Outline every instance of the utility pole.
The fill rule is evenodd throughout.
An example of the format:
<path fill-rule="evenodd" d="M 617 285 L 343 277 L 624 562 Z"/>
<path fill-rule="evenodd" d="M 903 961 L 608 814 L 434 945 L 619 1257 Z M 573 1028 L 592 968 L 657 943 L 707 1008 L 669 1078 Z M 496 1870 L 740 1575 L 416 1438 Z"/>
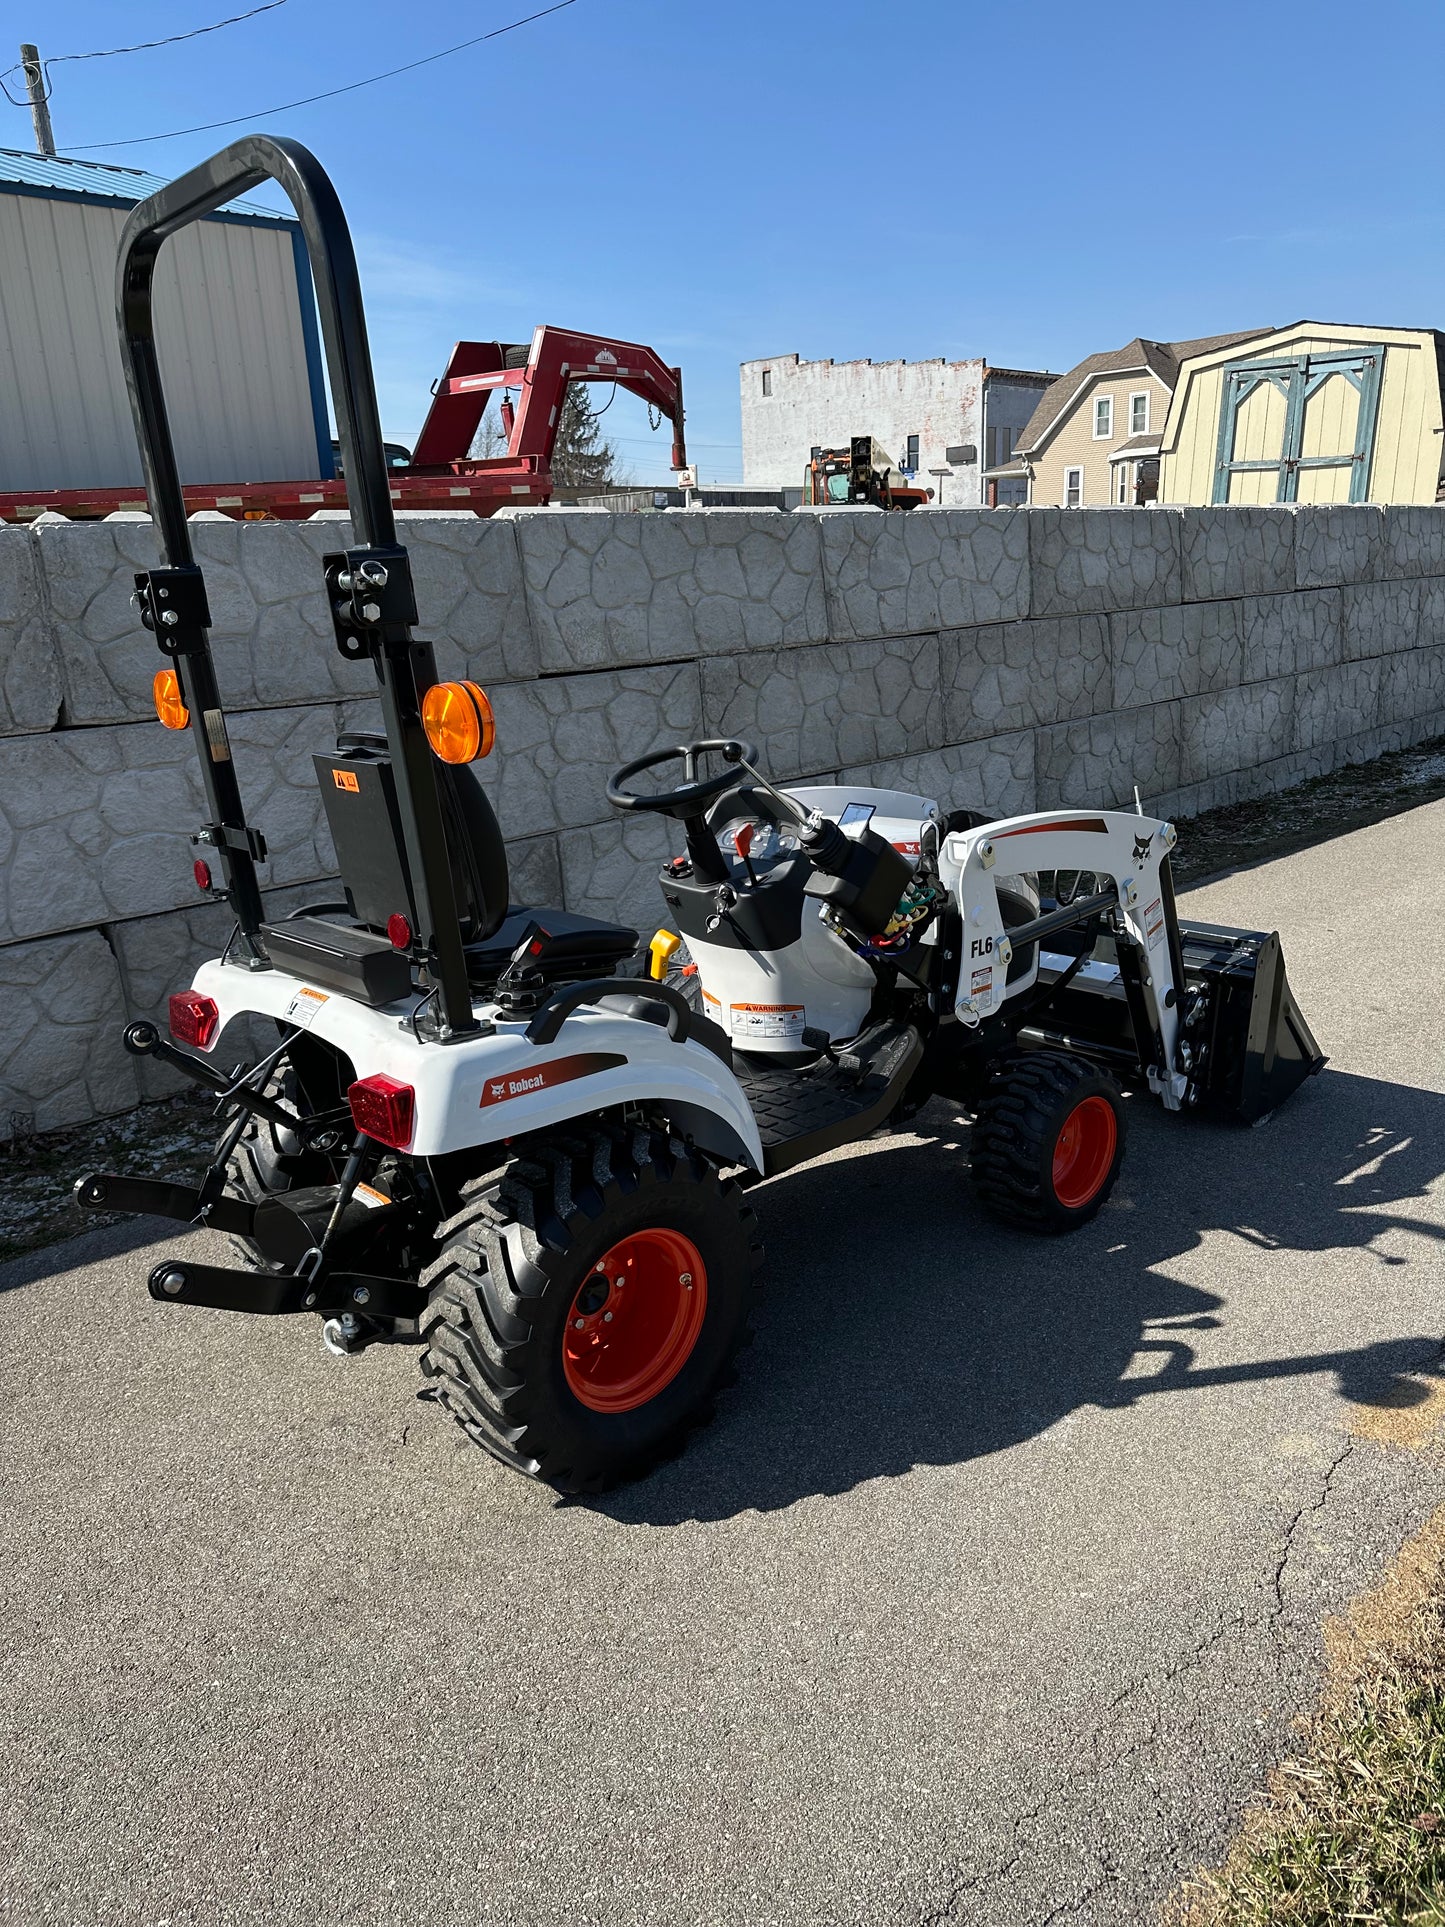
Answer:
<path fill-rule="evenodd" d="M 56 152 L 46 97 L 45 79 L 37 47 L 23 42 L 20 48 L 21 63 L 25 74 L 31 108 L 37 154 L 53 157 Z"/>

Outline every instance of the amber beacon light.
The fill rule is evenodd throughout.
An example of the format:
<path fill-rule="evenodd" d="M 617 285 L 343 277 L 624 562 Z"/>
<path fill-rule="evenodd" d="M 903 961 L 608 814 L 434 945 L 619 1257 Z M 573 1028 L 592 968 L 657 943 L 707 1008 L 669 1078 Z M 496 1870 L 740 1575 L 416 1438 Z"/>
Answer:
<path fill-rule="evenodd" d="M 173 668 L 163 668 L 155 673 L 153 680 L 153 699 L 158 718 L 165 727 L 172 730 L 184 730 L 189 722 L 189 711 L 183 699 L 177 674 Z"/>
<path fill-rule="evenodd" d="M 439 759 L 447 764 L 465 764 L 490 754 L 495 738 L 495 724 L 491 704 L 479 685 L 470 681 L 434 683 L 426 692 L 422 704 L 422 721 L 429 744 Z"/>

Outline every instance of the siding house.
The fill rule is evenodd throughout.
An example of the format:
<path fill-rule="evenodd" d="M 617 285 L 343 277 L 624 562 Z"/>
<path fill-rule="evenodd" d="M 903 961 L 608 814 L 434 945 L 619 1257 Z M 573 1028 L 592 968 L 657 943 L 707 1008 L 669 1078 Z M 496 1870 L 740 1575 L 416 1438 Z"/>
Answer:
<path fill-rule="evenodd" d="M 1161 442 L 1160 500 L 1183 504 L 1339 503 L 1428 504 L 1438 500 L 1445 463 L 1442 405 L 1445 335 L 1433 330 L 1300 322 L 1251 340 L 1246 351 L 1200 344 L 1182 360 Z"/>
<path fill-rule="evenodd" d="M 1161 437 L 1182 362 L 1250 341 L 1270 331 L 1256 329 L 1190 341 L 1165 343 L 1138 337 L 1121 349 L 1089 356 L 1046 389 L 1016 445 L 1013 460 L 985 472 L 985 484 L 1000 486 L 1024 479 L 1029 504 L 1073 507 L 1123 505 L 1153 499 Z"/>

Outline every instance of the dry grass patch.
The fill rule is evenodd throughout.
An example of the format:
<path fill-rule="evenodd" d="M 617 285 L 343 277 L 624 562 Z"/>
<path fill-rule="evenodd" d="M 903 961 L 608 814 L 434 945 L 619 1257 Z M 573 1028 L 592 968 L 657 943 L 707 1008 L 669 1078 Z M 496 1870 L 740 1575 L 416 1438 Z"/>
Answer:
<path fill-rule="evenodd" d="M 1445 1927 L 1445 1516 L 1442 1510 L 1409 1542 L 1383 1582 L 1326 1625 L 1327 1682 L 1320 1706 L 1309 1722 L 1300 1757 L 1279 1769 L 1222 1867 L 1199 1874 L 1165 1910 L 1170 1927 Z"/>

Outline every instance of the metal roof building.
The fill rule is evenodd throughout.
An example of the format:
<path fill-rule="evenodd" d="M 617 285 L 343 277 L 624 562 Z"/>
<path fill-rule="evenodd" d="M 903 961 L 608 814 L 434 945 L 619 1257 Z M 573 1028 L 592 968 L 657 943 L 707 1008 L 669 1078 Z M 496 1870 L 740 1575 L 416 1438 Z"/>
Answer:
<path fill-rule="evenodd" d="M 165 182 L 159 177 L 126 167 L 0 149 L 0 491 L 130 486 L 142 479 L 117 340 L 114 288 L 119 236 L 129 209 Z M 240 201 L 169 239 L 160 255 L 155 281 L 158 348 L 182 479 L 189 483 L 306 480 L 333 474 L 322 357 L 310 276 L 298 222 Z"/>

